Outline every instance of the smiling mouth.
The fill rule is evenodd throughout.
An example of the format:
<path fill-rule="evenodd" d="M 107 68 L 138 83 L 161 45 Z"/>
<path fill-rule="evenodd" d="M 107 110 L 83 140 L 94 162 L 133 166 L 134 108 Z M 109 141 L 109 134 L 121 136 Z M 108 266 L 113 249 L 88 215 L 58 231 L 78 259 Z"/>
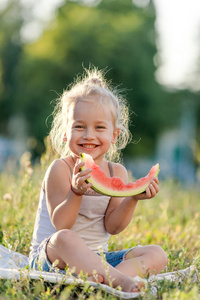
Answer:
<path fill-rule="evenodd" d="M 91 145 L 87 144 L 88 145 L 84 144 L 82 144 L 79 146 L 89 149 L 93 149 L 97 147 L 99 145 L 93 145 L 89 144 Z"/>

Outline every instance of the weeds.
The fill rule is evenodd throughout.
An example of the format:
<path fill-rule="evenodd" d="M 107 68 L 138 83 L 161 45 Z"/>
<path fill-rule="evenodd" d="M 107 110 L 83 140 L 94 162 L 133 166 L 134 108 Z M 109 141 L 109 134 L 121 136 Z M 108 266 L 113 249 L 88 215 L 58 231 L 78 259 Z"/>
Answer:
<path fill-rule="evenodd" d="M 181 269 L 185 269 L 191 265 L 195 265 L 198 271 L 200 270 L 200 210 L 199 191 L 194 189 L 186 188 L 172 181 L 161 182 L 160 192 L 155 199 L 139 202 L 134 216 L 132 221 L 126 229 L 121 234 L 111 237 L 109 243 L 109 250 L 119 250 L 123 248 L 129 248 L 138 245 L 157 244 L 163 247 L 168 256 L 168 264 L 164 272 L 175 271 Z M 7 170 L 0 174 L 0 201 L 1 205 L 0 216 L 0 244 L 28 256 L 39 198 L 40 188 L 45 171 L 52 155 L 46 153 L 42 158 L 41 165 L 32 166 L 29 155 L 25 153 L 20 162 L 19 171 L 15 174 Z M 67 286 L 62 284 L 50 284 L 43 281 L 44 280 L 33 281 L 27 278 L 22 278 L 18 281 L 0 279 L 0 300 L 7 299 L 115 299 L 115 297 L 101 290 L 90 286 L 86 283 L 80 286 L 72 284 Z M 171 283 L 165 280 L 156 284 L 157 297 L 164 300 L 173 299 L 200 299 L 200 282 L 194 283 L 191 278 L 187 278 L 181 283 Z M 152 292 L 152 286 L 149 285 L 144 296 L 140 299 L 156 299 Z"/>

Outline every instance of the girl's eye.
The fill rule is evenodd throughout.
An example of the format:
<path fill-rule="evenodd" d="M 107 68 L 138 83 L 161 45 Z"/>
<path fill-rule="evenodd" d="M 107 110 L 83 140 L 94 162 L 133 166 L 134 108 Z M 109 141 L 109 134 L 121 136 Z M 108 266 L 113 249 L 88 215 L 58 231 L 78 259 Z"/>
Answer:
<path fill-rule="evenodd" d="M 74 128 L 79 129 L 81 129 L 85 127 L 82 125 L 77 125 L 75 126 L 74 127 Z"/>
<path fill-rule="evenodd" d="M 105 127 L 103 126 L 98 126 L 95 128 L 100 129 L 105 129 Z"/>

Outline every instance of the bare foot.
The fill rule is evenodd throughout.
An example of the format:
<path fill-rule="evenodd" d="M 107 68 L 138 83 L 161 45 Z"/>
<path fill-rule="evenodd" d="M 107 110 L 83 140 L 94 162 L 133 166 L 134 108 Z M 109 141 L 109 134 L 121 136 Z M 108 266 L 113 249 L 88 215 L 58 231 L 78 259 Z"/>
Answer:
<path fill-rule="evenodd" d="M 146 285 L 142 282 L 135 282 L 135 287 L 132 292 L 140 292 L 142 288 L 146 287 L 144 286 Z"/>
<path fill-rule="evenodd" d="M 116 283 L 114 280 L 113 285 L 115 287 L 116 287 L 120 285 L 122 289 L 122 291 L 127 292 L 140 292 L 142 288 L 145 288 L 145 280 L 137 278 L 136 279 L 129 277 L 125 277 L 127 278 L 121 279 L 120 284 L 116 285 Z"/>
<path fill-rule="evenodd" d="M 95 275 L 88 276 L 87 281 L 98 282 L 99 283 L 103 283 L 104 279 L 105 278 L 101 275 L 97 274 L 94 276 Z"/>
<path fill-rule="evenodd" d="M 119 282 L 121 283 L 117 285 L 113 281 L 113 286 L 116 287 L 120 285 L 123 291 L 126 292 L 140 292 L 141 289 L 145 287 L 145 283 L 144 280 L 139 281 L 139 278 L 136 278 L 134 281 L 134 278 L 129 277 L 127 278 L 126 276 L 126 279 Z M 87 281 L 97 282 L 100 283 L 104 283 L 104 277 L 101 275 L 98 274 L 94 275 L 88 276 Z"/>

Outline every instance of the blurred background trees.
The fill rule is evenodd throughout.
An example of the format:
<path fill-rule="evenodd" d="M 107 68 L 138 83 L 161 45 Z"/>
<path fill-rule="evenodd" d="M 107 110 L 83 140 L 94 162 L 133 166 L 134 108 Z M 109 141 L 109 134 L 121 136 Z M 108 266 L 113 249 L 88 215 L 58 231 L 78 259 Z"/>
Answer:
<path fill-rule="evenodd" d="M 8 130 L 7 123 L 9 119 L 15 112 L 15 106 L 16 98 L 15 94 L 16 88 L 16 71 L 21 62 L 21 56 L 23 49 L 22 42 L 21 44 L 20 30 L 23 24 L 23 20 L 21 14 L 21 9 L 20 4 L 16 2 L 17 3 L 10 3 L 6 9 L 1 12 L 0 19 L 0 126 L 1 134 L 9 134 Z"/>
<path fill-rule="evenodd" d="M 154 6 L 151 0 L 147 6 L 139 8 L 130 0 L 75 1 L 63 1 L 56 13 L 54 18 L 49 21 L 40 37 L 36 40 L 27 42 L 23 40 L 21 34 L 24 24 L 27 20 L 23 14 L 23 8 L 18 0 L 10 2 L 0 13 L 0 125 L 1 135 L 11 136 L 9 123 L 13 116 L 23 116 L 26 127 L 28 147 L 36 156 L 41 154 L 44 150 L 43 138 L 49 134 L 51 120 L 51 113 L 56 99 L 68 85 L 73 81 L 75 76 L 83 71 L 83 66 L 87 68 L 92 64 L 100 69 L 107 69 L 106 77 L 122 90 L 129 102 L 132 113 L 131 118 L 131 130 L 135 143 L 130 144 L 124 152 L 126 156 L 154 156 L 158 137 L 165 131 L 178 125 L 180 121 L 181 107 L 180 103 L 189 95 L 190 101 L 196 103 L 196 110 L 199 111 L 198 92 L 178 91 L 168 90 L 156 82 L 154 74 L 159 64 L 159 57 L 156 42 L 157 38 L 155 28 L 155 22 L 156 18 Z"/>

